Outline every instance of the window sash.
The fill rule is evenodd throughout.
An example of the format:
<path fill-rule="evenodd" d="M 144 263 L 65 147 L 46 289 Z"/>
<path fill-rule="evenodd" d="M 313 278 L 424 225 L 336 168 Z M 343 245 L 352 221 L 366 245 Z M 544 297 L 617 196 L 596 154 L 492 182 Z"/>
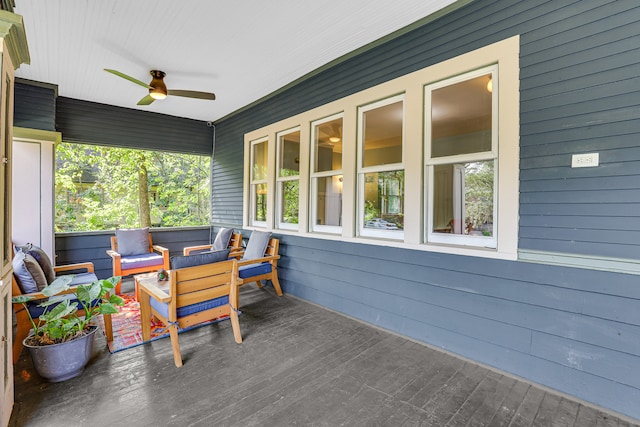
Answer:
<path fill-rule="evenodd" d="M 425 121 L 424 144 L 425 156 L 425 180 L 424 189 L 427 193 L 425 211 L 426 218 L 424 238 L 426 243 L 442 243 L 452 245 L 474 246 L 495 249 L 497 248 L 498 213 L 498 92 L 498 70 L 497 65 L 493 65 L 425 86 L 425 105 L 424 109 Z M 432 111 L 433 107 L 431 93 L 435 90 L 471 80 L 489 74 L 491 77 L 492 84 L 491 115 L 491 151 L 470 152 L 446 156 L 432 157 Z M 493 213 L 492 236 L 485 236 L 438 232 L 434 232 L 435 211 L 437 207 L 435 199 L 436 186 L 435 167 L 442 165 L 451 165 L 456 169 L 458 165 L 476 162 L 487 162 L 494 161 L 493 192 L 492 209 Z M 464 196 L 464 178 L 456 177 L 454 170 L 454 179 L 452 199 L 455 207 L 457 198 L 461 200 Z M 459 218 L 460 224 L 455 224 L 456 216 L 454 212 L 452 228 L 461 232 L 466 218 Z"/>

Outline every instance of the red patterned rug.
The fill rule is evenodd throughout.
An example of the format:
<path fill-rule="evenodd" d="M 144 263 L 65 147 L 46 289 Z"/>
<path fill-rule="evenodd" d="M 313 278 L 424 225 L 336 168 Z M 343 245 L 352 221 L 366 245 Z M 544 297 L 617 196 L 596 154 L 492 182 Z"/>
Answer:
<path fill-rule="evenodd" d="M 112 315 L 112 320 L 114 340 L 108 343 L 109 352 L 113 353 L 137 346 L 145 343 L 142 338 L 142 334 L 140 316 L 140 307 L 133 294 L 122 294 L 121 296 L 125 301 L 125 305 L 121 307 L 117 307 L 120 313 Z M 153 319 L 151 325 L 151 341 L 169 337 L 169 333 L 162 323 Z M 205 322 L 188 328 L 179 329 L 179 333 L 211 324 L 222 320 L 226 320 L 228 316 L 223 317 L 212 321 Z M 98 316 L 99 323 L 104 332 L 104 325 L 102 316 Z"/>

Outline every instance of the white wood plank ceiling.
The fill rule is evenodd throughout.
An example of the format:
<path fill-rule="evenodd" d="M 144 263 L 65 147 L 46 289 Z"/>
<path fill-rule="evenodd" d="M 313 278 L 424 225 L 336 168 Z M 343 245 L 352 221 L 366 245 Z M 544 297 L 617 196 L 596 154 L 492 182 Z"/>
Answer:
<path fill-rule="evenodd" d="M 448 6 L 456 0 L 319 0 L 315 1 L 271 0 L 214 1 L 210 0 L 169 1 L 165 0 L 16 0 L 15 12 L 23 16 L 32 64 L 23 64 L 16 72 L 17 77 L 58 85 L 58 94 L 62 96 L 207 121 L 214 121 L 300 78 L 319 67 Z M 104 67 L 115 69 L 147 83 L 151 82 L 150 69 L 166 71 L 165 82 L 168 88 L 212 92 L 218 97 L 215 101 L 192 99 L 172 96 L 145 107 L 135 105 L 148 92 L 145 88 L 103 71 Z"/>

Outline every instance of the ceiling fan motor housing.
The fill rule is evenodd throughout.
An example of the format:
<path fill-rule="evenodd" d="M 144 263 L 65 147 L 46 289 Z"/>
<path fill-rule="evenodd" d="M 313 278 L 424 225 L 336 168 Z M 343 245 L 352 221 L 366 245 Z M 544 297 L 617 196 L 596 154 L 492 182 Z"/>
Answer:
<path fill-rule="evenodd" d="M 167 94 L 167 88 L 163 80 L 165 74 L 163 71 L 155 70 L 151 70 L 150 73 L 152 77 L 152 80 L 150 84 L 151 88 L 149 89 L 149 93 L 152 98 L 157 99 L 162 99 L 166 98 Z"/>

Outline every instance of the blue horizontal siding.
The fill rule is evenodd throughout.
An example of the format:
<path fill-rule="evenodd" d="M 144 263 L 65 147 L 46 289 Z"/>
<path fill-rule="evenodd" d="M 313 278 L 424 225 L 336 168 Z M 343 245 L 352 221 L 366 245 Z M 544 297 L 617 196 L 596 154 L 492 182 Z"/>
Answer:
<path fill-rule="evenodd" d="M 58 96 L 56 103 L 56 129 L 63 134 L 63 141 L 155 150 L 169 151 L 194 154 L 211 155 L 212 150 L 213 132 L 206 122 L 96 103 Z"/>
<path fill-rule="evenodd" d="M 45 85 L 39 85 L 31 84 L 27 81 L 17 79 L 14 86 L 14 126 L 19 127 L 49 131 L 55 131 L 55 110 L 56 88 Z"/>

